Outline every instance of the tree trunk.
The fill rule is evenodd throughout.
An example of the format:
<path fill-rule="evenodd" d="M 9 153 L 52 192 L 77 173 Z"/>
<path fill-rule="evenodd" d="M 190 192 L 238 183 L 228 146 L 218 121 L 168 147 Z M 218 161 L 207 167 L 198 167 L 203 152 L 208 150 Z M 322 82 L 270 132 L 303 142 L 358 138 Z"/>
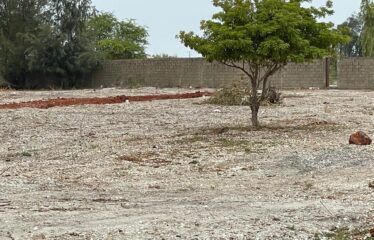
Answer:
<path fill-rule="evenodd" d="M 259 104 L 257 100 L 256 103 L 251 103 L 251 110 L 252 118 L 251 116 L 252 126 L 256 129 L 260 127 L 260 125 L 258 119 Z"/>
<path fill-rule="evenodd" d="M 252 95 L 250 99 L 251 110 L 252 118 L 251 116 L 252 126 L 256 129 L 260 127 L 260 125 L 258 119 L 258 113 L 260 105 L 259 98 L 257 94 L 257 92 L 258 86 L 256 81 L 252 81 L 251 85 L 252 89 Z"/>

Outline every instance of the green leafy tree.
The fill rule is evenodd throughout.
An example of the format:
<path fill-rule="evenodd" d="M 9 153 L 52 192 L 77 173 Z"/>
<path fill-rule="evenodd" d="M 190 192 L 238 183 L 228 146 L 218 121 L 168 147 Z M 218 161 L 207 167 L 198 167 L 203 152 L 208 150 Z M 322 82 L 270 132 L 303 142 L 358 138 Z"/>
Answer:
<path fill-rule="evenodd" d="M 91 35 L 96 37 L 96 48 L 98 53 L 105 59 L 125 59 L 144 58 L 146 57 L 145 48 L 148 43 L 147 39 L 148 37 L 148 33 L 145 27 L 137 25 L 134 20 L 119 21 L 110 13 L 103 12 L 98 14 L 90 19 L 87 25 L 88 31 Z"/>
<path fill-rule="evenodd" d="M 26 39 L 37 35 L 40 30 L 41 26 L 47 17 L 45 7 L 48 1 L 44 0 L 1 0 L 0 3 L 0 74 L 14 87 L 20 87 L 24 85 L 27 75 L 29 72 L 26 53 L 28 46 Z"/>
<path fill-rule="evenodd" d="M 340 56 L 347 57 L 355 57 L 362 56 L 362 52 L 361 48 L 360 37 L 363 23 L 361 14 L 354 14 L 348 18 L 345 22 L 339 25 L 338 24 L 338 29 L 344 34 L 350 37 L 351 41 L 347 43 L 340 44 L 338 48 L 338 52 Z"/>
<path fill-rule="evenodd" d="M 20 88 L 25 87 L 26 82 L 32 80 L 32 76 L 38 76 L 57 77 L 61 82 L 61 87 L 71 87 L 77 84 L 80 79 L 97 67 L 98 62 L 93 41 L 86 32 L 86 24 L 93 12 L 90 0 L 0 0 L 0 72 L 13 87 Z"/>
<path fill-rule="evenodd" d="M 47 76 L 57 76 L 60 80 L 61 87 L 68 88 L 78 85 L 80 80 L 86 75 L 92 72 L 98 65 L 98 60 L 93 42 L 86 30 L 86 24 L 88 20 L 92 15 L 93 11 L 90 0 L 50 0 L 48 7 L 49 18 L 43 29 L 39 31 L 38 36 L 27 38 L 30 46 L 27 50 L 28 67 L 31 71 L 41 73 Z"/>
<path fill-rule="evenodd" d="M 362 52 L 363 56 L 371 57 L 374 56 L 374 3 L 370 0 L 362 0 L 361 7 L 361 11 L 363 23 L 360 42 L 361 41 Z"/>
<path fill-rule="evenodd" d="M 201 26 L 204 36 L 199 36 L 191 32 L 180 32 L 179 37 L 184 44 L 200 53 L 209 61 L 217 61 L 228 66 L 239 69 L 247 76 L 251 86 L 250 102 L 252 115 L 251 119 L 253 127 L 259 127 L 258 114 L 261 102 L 266 99 L 269 89 L 269 77 L 290 62 L 300 62 L 311 61 L 334 53 L 338 44 L 348 40 L 339 31 L 333 29 L 333 23 L 318 22 L 316 19 L 333 13 L 332 8 L 332 2 L 328 1 L 325 7 L 318 8 L 312 7 L 304 7 L 303 2 L 309 2 L 304 0 L 213 0 L 214 6 L 221 8 L 220 12 L 214 14 L 212 20 L 202 21 Z M 262 87 L 262 93 L 258 95 L 258 90 Z"/>

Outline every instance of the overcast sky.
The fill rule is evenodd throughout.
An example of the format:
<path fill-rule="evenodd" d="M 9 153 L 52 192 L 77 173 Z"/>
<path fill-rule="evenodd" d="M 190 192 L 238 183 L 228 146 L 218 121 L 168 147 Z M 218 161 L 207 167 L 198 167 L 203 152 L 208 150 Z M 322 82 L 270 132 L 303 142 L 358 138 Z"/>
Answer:
<path fill-rule="evenodd" d="M 147 49 L 147 54 L 160 54 L 165 53 L 171 55 L 180 57 L 197 56 L 197 54 L 182 45 L 175 37 L 181 30 L 199 32 L 200 21 L 203 19 L 210 19 L 213 13 L 219 10 L 212 6 L 211 0 L 91 0 L 98 10 L 110 12 L 114 13 L 116 17 L 122 20 L 127 19 L 135 19 L 137 23 L 148 28 L 149 35 L 149 45 Z M 358 12 L 361 0 L 334 0 L 335 15 L 327 19 L 337 24 L 344 22 L 353 12 Z M 327 0 L 313 0 L 313 5 L 318 6 L 324 5 Z"/>

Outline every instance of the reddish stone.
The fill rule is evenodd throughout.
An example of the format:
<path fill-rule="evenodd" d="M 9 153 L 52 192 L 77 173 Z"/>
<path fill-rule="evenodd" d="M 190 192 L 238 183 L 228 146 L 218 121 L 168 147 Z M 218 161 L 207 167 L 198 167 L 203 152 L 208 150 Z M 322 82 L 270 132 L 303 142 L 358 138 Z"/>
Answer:
<path fill-rule="evenodd" d="M 373 237 L 374 239 L 374 229 L 373 227 L 370 231 L 371 237 Z"/>
<path fill-rule="evenodd" d="M 369 136 L 365 133 L 361 131 L 359 131 L 351 135 L 349 140 L 349 144 L 360 145 L 369 145 L 373 142 L 372 141 Z"/>

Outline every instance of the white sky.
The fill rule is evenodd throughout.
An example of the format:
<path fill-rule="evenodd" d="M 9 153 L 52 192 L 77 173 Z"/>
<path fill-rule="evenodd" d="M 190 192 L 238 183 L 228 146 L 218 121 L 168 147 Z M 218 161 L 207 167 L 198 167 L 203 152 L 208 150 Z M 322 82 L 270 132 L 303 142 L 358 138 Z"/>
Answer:
<path fill-rule="evenodd" d="M 147 49 L 147 54 L 160 54 L 165 53 L 171 55 L 181 57 L 194 57 L 199 55 L 184 46 L 175 37 L 181 30 L 199 32 L 200 21 L 208 19 L 219 10 L 212 6 L 211 0 L 92 0 L 93 4 L 98 10 L 110 12 L 114 13 L 117 18 L 121 20 L 128 19 L 135 19 L 138 24 L 148 27 L 149 36 L 149 45 Z M 361 0 L 333 0 L 334 4 L 335 14 L 327 19 L 337 24 L 344 22 L 352 13 L 359 11 Z M 320 6 L 325 4 L 326 0 L 313 0 L 312 3 L 315 6 Z"/>

